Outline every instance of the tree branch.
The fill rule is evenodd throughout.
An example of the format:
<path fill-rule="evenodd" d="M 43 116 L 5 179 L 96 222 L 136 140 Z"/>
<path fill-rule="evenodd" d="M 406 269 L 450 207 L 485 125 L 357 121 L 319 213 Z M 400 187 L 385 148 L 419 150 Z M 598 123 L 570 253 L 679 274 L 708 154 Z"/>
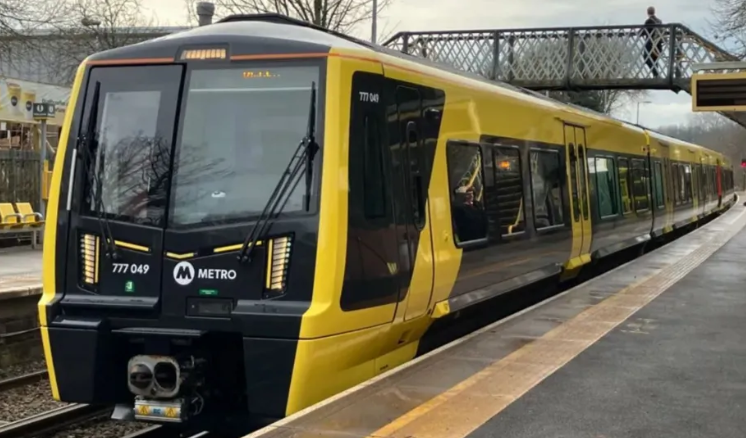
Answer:
<path fill-rule="evenodd" d="M 372 0 L 216 0 L 216 10 L 223 16 L 233 14 L 262 13 L 279 13 L 339 32 L 348 33 L 361 23 L 372 18 Z M 392 0 L 379 0 L 377 8 L 379 15 L 391 4 Z"/>

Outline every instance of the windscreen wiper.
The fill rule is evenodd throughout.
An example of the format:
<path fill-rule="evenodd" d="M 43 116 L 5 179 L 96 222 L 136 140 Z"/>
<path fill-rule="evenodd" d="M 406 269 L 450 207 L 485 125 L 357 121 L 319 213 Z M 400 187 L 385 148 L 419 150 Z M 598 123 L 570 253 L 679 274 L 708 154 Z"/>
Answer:
<path fill-rule="evenodd" d="M 311 90 L 310 107 L 308 121 L 307 134 L 300 142 L 291 159 L 278 182 L 262 212 L 243 244 L 238 257 L 239 263 L 251 260 L 251 256 L 258 241 L 264 236 L 274 217 L 281 212 L 300 180 L 299 175 L 300 170 L 305 166 L 306 184 L 303 202 L 305 211 L 310 211 L 310 198 L 313 173 L 312 164 L 319 147 L 315 139 L 316 109 L 316 89 L 315 82 L 311 82 Z"/>
<path fill-rule="evenodd" d="M 102 190 L 102 183 L 97 176 L 98 169 L 91 169 L 91 165 L 93 161 L 92 154 L 93 146 L 97 141 L 96 137 L 97 133 L 96 130 L 101 84 L 98 80 L 95 85 L 94 92 L 92 99 L 90 113 L 88 118 L 84 136 L 78 144 L 78 150 L 84 149 L 81 153 L 83 159 L 83 171 L 87 178 L 90 174 L 95 191 L 95 196 L 93 202 L 93 209 L 96 213 L 102 236 L 105 256 L 110 258 L 116 260 L 118 256 L 113 235 L 110 229 L 109 223 L 105 216 L 106 208 L 103 201 Z"/>

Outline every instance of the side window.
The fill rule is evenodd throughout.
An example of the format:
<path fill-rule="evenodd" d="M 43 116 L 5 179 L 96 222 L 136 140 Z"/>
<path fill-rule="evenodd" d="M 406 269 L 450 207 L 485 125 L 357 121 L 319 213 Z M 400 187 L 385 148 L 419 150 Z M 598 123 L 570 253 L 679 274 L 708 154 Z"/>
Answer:
<path fill-rule="evenodd" d="M 624 215 L 629 215 L 632 211 L 631 196 L 634 196 L 630 193 L 629 174 L 629 166 L 627 158 L 619 158 L 618 161 L 619 183 L 618 188 L 619 186 L 622 203 L 622 211 Z"/>
<path fill-rule="evenodd" d="M 596 158 L 591 157 L 586 160 L 587 164 L 590 199 L 590 203 L 592 207 L 594 204 L 593 200 L 597 198 L 598 185 L 596 177 Z M 598 209 L 598 207 L 595 208 Z"/>
<path fill-rule="evenodd" d="M 632 165 L 632 170 L 631 175 L 633 192 L 635 209 L 636 212 L 644 211 L 650 208 L 648 195 L 649 191 L 648 189 L 649 185 L 648 179 L 645 173 L 645 164 L 643 160 L 633 159 L 631 163 Z"/>
<path fill-rule="evenodd" d="M 716 185 L 715 172 L 714 168 L 710 168 L 709 172 L 710 176 L 710 184 L 711 194 L 714 196 L 718 195 L 717 194 Z"/>
<path fill-rule="evenodd" d="M 530 151 L 532 198 L 536 229 L 540 229 L 564 224 L 562 197 L 562 174 L 565 170 L 561 165 L 559 152 L 537 150 Z"/>
<path fill-rule="evenodd" d="M 481 149 L 479 145 L 449 142 L 447 146 L 447 162 L 451 204 L 454 232 L 454 237 L 456 245 L 487 238 L 487 223 L 483 197 L 484 192 Z"/>
<path fill-rule="evenodd" d="M 667 202 L 674 203 L 673 188 L 671 176 L 671 164 L 668 159 L 664 159 L 662 167 L 663 167 L 663 174 L 664 188 L 665 198 Z"/>
<path fill-rule="evenodd" d="M 665 206 L 664 199 L 664 195 L 662 173 L 662 167 L 660 161 L 655 161 L 654 164 L 653 178 L 653 182 L 655 197 L 655 203 L 657 208 L 661 208 Z"/>
<path fill-rule="evenodd" d="M 496 198 L 500 228 L 502 236 L 525 232 L 524 200 L 520 153 L 518 149 L 502 147 L 493 147 L 492 152 Z"/>
<path fill-rule="evenodd" d="M 686 190 L 684 174 L 684 165 L 680 164 L 676 167 L 678 167 L 678 177 L 679 199 L 679 203 L 686 203 Z"/>
<path fill-rule="evenodd" d="M 597 184 L 597 192 L 600 217 L 616 216 L 619 212 L 618 197 L 616 191 L 617 185 L 615 163 L 612 158 L 600 157 L 596 159 L 595 165 Z"/>
<path fill-rule="evenodd" d="M 364 188 L 363 192 L 364 204 L 364 213 L 366 218 L 378 218 L 386 216 L 385 191 L 385 180 L 382 154 L 383 150 L 379 134 L 380 130 L 376 119 L 368 116 L 365 117 L 364 124 L 365 133 L 364 140 L 363 168 L 364 178 Z"/>
<path fill-rule="evenodd" d="M 674 191 L 673 196 L 675 204 L 681 204 L 681 179 L 679 175 L 679 164 L 674 162 L 672 167 L 673 171 L 673 185 Z"/>
<path fill-rule="evenodd" d="M 690 165 L 686 164 L 682 166 L 683 175 L 684 183 L 684 188 L 685 202 L 691 202 L 692 200 L 691 170 Z"/>

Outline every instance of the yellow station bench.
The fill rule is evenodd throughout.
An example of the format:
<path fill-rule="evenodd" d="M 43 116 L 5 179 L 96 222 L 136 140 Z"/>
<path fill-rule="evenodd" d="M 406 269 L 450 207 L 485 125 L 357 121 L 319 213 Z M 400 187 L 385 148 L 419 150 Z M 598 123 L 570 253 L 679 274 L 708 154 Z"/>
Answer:
<path fill-rule="evenodd" d="M 32 233 L 32 248 L 36 248 L 38 240 L 38 233 L 43 227 L 45 222 L 42 214 L 34 211 L 30 203 L 26 202 L 20 202 L 16 203 L 0 203 L 0 234 Z"/>

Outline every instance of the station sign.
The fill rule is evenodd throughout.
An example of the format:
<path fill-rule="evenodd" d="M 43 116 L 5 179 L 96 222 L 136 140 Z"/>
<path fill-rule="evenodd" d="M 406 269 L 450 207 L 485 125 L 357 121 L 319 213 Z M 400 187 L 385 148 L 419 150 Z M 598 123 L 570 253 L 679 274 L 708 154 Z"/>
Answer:
<path fill-rule="evenodd" d="M 36 120 L 53 119 L 56 114 L 56 109 L 55 104 L 47 103 L 35 102 L 33 105 L 33 118 Z"/>

